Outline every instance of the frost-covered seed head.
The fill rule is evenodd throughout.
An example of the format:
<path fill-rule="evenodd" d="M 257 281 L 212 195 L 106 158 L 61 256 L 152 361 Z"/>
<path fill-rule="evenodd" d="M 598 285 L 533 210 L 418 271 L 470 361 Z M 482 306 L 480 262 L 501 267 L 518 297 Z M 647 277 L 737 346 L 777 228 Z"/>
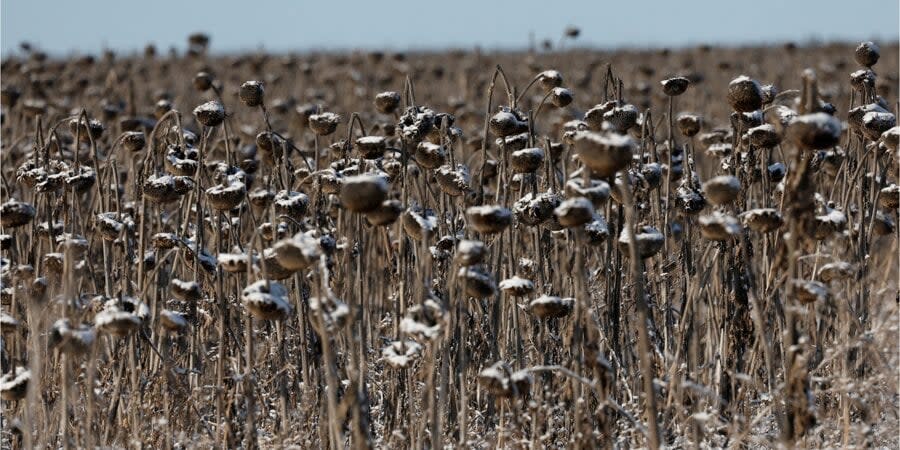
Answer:
<path fill-rule="evenodd" d="M 248 107 L 257 107 L 263 104 L 264 100 L 264 93 L 265 91 L 263 83 L 255 80 L 245 82 L 241 85 L 239 93 L 240 100 Z"/>
<path fill-rule="evenodd" d="M 221 124 L 225 118 L 225 111 L 223 106 L 217 101 L 213 100 L 202 104 L 196 107 L 193 112 L 199 122 L 203 125 L 209 127 L 215 127 Z"/>
<path fill-rule="evenodd" d="M 682 94 L 686 91 L 690 84 L 690 80 L 688 78 L 679 76 L 667 79 L 660 82 L 663 88 L 665 95 L 670 96 L 678 96 Z"/>
<path fill-rule="evenodd" d="M 733 110 L 739 112 L 751 112 L 760 109 L 763 103 L 763 93 L 762 88 L 758 82 L 743 75 L 731 81 L 728 88 L 727 99 Z"/>
<path fill-rule="evenodd" d="M 870 41 L 860 43 L 856 48 L 854 56 L 857 62 L 861 65 L 867 67 L 872 67 L 877 63 L 880 57 L 880 50 L 878 45 Z"/>

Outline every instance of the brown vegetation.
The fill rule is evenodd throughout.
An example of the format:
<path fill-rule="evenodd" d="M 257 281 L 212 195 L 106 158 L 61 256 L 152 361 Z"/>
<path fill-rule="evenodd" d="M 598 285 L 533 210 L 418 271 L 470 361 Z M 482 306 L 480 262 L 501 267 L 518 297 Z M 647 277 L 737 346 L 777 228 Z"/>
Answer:
<path fill-rule="evenodd" d="M 197 34 L 187 55 L 113 55 L 53 59 L 33 50 L 2 61 L 2 321 L 2 446 L 22 447 L 279 448 L 409 447 L 580 448 L 681 447 L 863 447 L 895 444 L 898 431 L 898 203 L 898 44 L 679 50 L 492 54 L 476 52 L 210 56 L 208 36 Z"/>

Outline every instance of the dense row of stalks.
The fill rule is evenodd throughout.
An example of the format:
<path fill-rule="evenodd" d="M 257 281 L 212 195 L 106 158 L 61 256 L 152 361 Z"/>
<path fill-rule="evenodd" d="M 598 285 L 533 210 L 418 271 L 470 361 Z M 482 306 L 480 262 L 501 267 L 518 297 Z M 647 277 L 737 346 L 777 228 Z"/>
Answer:
<path fill-rule="evenodd" d="M 209 39 L 192 35 L 189 54 L 84 57 L 56 60 L 29 48 L 3 61 L 2 186 L 2 443 L 17 448 L 120 446 L 242 448 L 296 446 L 304 448 L 385 447 L 603 448 L 656 447 L 863 447 L 894 444 L 898 430 L 898 208 L 897 45 L 876 45 L 601 53 L 576 50 L 542 54 L 389 54 L 208 56 Z"/>

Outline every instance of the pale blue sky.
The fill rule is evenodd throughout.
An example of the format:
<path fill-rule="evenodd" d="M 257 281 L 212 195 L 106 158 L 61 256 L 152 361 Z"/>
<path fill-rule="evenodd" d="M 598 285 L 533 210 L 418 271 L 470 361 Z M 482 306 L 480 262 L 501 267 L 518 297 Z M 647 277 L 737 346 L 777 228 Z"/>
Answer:
<path fill-rule="evenodd" d="M 96 53 L 103 48 L 125 51 L 139 50 L 150 41 L 163 51 L 173 45 L 183 50 L 188 33 L 199 30 L 211 34 L 214 52 L 229 52 L 262 48 L 274 51 L 369 48 L 408 49 L 470 48 L 478 44 L 485 48 L 526 48 L 532 31 L 537 39 L 552 38 L 555 43 L 565 25 L 574 24 L 582 29 L 579 45 L 602 47 L 627 47 L 677 46 L 701 43 L 735 45 L 793 40 L 801 43 L 814 39 L 827 41 L 898 40 L 899 0 L 668 0 L 652 1 L 630 0 L 597 1 L 533 0 L 407 0 L 385 1 L 327 0 L 303 1 L 228 0 L 210 1 L 178 0 L 0 0 L 0 48 L 5 56 L 24 39 L 53 54 Z M 742 8 L 738 4 L 751 4 L 753 8 Z"/>

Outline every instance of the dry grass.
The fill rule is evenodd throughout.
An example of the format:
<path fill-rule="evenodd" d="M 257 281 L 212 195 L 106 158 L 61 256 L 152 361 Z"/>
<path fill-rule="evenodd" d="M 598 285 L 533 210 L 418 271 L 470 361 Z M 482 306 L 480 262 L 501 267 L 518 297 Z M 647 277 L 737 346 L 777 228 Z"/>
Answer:
<path fill-rule="evenodd" d="M 898 127 L 898 45 L 884 43 L 872 73 L 856 72 L 873 61 L 873 50 L 849 45 L 660 51 L 525 53 L 352 54 L 207 56 L 208 39 L 196 35 L 189 54 L 52 59 L 33 51 L 3 60 L 2 149 L 2 443 L 3 447 L 296 448 L 380 447 L 607 448 L 660 447 L 689 448 L 854 447 L 897 446 L 898 424 Z"/>

